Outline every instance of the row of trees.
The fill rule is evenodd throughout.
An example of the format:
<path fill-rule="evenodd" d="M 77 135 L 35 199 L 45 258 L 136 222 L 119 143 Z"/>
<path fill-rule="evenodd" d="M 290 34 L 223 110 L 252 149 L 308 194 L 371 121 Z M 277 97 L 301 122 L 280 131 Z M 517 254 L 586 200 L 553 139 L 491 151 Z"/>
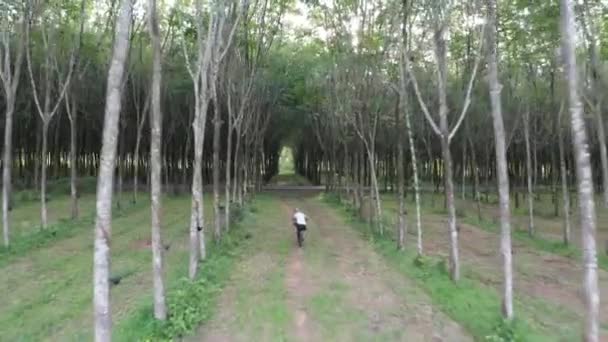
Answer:
<path fill-rule="evenodd" d="M 519 192 L 526 192 L 529 216 L 528 233 L 535 236 L 534 200 L 540 188 L 552 194 L 556 215 L 561 212 L 564 220 L 563 238 L 565 245 L 571 242 L 570 204 L 573 197 L 579 205 L 581 239 L 584 252 L 584 284 L 587 309 L 585 340 L 598 341 L 598 306 L 594 189 L 602 192 L 605 206 L 606 182 L 604 116 L 601 95 L 605 73 L 601 64 L 600 38 L 607 33 L 600 20 L 606 9 L 600 2 L 586 1 L 576 6 L 570 1 L 531 4 L 526 2 L 497 3 L 491 0 L 482 2 L 414 1 L 379 3 L 373 2 L 319 4 L 313 11 L 327 37 L 326 41 L 311 43 L 307 49 L 315 50 L 313 72 L 309 71 L 306 107 L 313 115 L 308 119 L 307 134 L 316 137 L 316 143 L 300 142 L 296 149 L 296 166 L 298 171 L 344 195 L 359 209 L 369 204 L 373 211 L 378 232 L 383 235 L 381 184 L 384 179 L 385 189 L 395 189 L 399 201 L 397 233 L 399 247 L 404 249 L 408 222 L 405 209 L 405 179 L 409 179 L 416 205 L 416 232 L 418 253 L 423 254 L 420 202 L 421 186 L 430 182 L 435 189 L 443 187 L 448 220 L 450 275 L 455 282 L 461 278 L 455 198 L 459 192 L 454 183 L 461 180 L 463 197 L 468 182 L 479 208 L 483 190 L 497 189 L 501 229 L 500 242 L 504 273 L 503 314 L 508 320 L 514 317 L 511 236 L 511 194 L 519 207 Z M 590 123 L 596 130 L 588 137 L 586 127 Z M 570 112 L 570 122 L 564 118 Z M 301 53 L 297 58 L 307 60 Z M 572 151 L 566 148 L 571 141 Z"/>
<path fill-rule="evenodd" d="M 183 192 L 190 188 L 192 195 L 189 276 L 196 279 L 201 261 L 206 258 L 206 232 L 212 232 L 217 243 L 230 225 L 232 206 L 242 206 L 252 188 L 256 188 L 278 170 L 279 142 L 283 137 L 268 131 L 274 115 L 282 109 L 277 104 L 284 90 L 273 78 L 282 76 L 269 68 L 269 52 L 280 32 L 281 22 L 290 2 L 280 0 L 192 2 L 158 3 L 154 0 L 143 3 L 130 0 L 113 1 L 103 4 L 82 0 L 57 2 L 17 1 L 2 4 L 0 10 L 10 15 L 2 18 L 1 72 L 5 97 L 0 101 L 6 106 L 3 169 L 3 227 L 5 248 L 10 248 L 10 222 L 12 175 L 16 173 L 18 185 L 35 186 L 40 189 L 41 227 L 47 229 L 47 174 L 57 178 L 69 176 L 73 219 L 78 218 L 79 176 L 97 175 L 97 192 L 94 257 L 95 340 L 111 340 L 110 275 L 111 223 L 113 198 L 130 188 L 133 202 L 138 200 L 143 182 L 151 197 L 154 310 L 155 319 L 167 319 L 164 289 L 162 251 L 162 186 L 168 192 Z M 214 220 L 208 228 L 203 206 L 203 182 L 212 184 Z"/>

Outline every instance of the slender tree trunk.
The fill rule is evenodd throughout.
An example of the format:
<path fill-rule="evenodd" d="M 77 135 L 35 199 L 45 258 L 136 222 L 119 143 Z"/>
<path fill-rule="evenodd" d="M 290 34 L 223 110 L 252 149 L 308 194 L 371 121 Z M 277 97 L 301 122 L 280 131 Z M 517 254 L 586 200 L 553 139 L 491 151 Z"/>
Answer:
<path fill-rule="evenodd" d="M 528 232 L 530 236 L 534 236 L 534 202 L 533 179 L 533 171 L 531 151 L 530 142 L 530 129 L 529 114 L 529 110 L 526 110 L 524 117 L 524 130 L 526 150 L 527 185 L 528 191 L 528 212 L 529 210 Z"/>
<path fill-rule="evenodd" d="M 118 210 L 122 210 L 122 204 L 123 182 L 124 156 L 124 147 L 125 143 L 124 130 L 125 132 L 122 121 L 119 125 L 119 134 L 118 141 L 119 139 L 117 161 L 116 165 L 117 169 L 117 184 L 116 205 Z"/>
<path fill-rule="evenodd" d="M 462 182 L 461 187 L 462 185 L 461 196 L 464 201 L 466 197 L 466 173 L 467 153 L 467 148 L 466 137 L 464 142 L 463 145 L 462 170 Z"/>
<path fill-rule="evenodd" d="M 437 62 L 439 71 L 438 76 L 439 83 L 438 87 L 439 95 L 439 102 L 440 134 L 443 163 L 443 168 L 446 204 L 448 215 L 448 229 L 450 237 L 450 273 L 452 281 L 458 281 L 460 278 L 460 267 L 459 258 L 458 235 L 454 194 L 453 173 L 453 169 L 449 138 L 450 133 L 449 130 L 447 117 L 448 113 L 446 88 L 447 84 L 447 68 L 446 55 L 445 28 L 440 28 L 435 34 Z"/>
<path fill-rule="evenodd" d="M 235 147 L 233 168 L 234 180 L 232 188 L 232 199 L 238 202 L 240 207 L 242 204 L 238 198 L 238 193 L 240 190 L 241 169 L 239 164 L 240 160 L 241 148 L 241 136 L 240 123 L 236 128 L 236 142 Z"/>
<path fill-rule="evenodd" d="M 41 225 L 42 229 L 46 229 L 48 226 L 47 197 L 46 195 L 47 187 L 47 165 L 48 143 L 48 131 L 50 120 L 48 119 L 44 119 L 42 125 L 42 139 L 41 160 L 40 158 L 41 166 L 41 172 L 40 187 L 41 191 L 40 195 L 41 207 Z"/>
<path fill-rule="evenodd" d="M 496 32 L 497 28 L 496 19 L 496 0 L 488 0 L 488 23 L 487 37 L 489 52 L 487 56 L 488 70 L 488 76 L 495 140 L 496 160 L 499 196 L 501 225 L 501 251 L 503 262 L 503 301 L 502 305 L 503 315 L 506 319 L 512 319 L 514 315 L 513 304 L 513 283 L 512 260 L 511 230 L 510 221 L 509 185 L 507 157 L 501 99 L 500 95 L 502 86 L 499 82 L 498 75 L 498 60 L 496 42 Z"/>
<path fill-rule="evenodd" d="M 576 35 L 574 5 L 574 0 L 561 0 L 562 28 L 562 43 L 565 66 L 564 70 L 568 85 L 569 110 L 571 115 L 571 127 L 574 149 L 578 191 L 583 254 L 584 272 L 584 292 L 586 311 L 584 338 L 586 342 L 599 342 L 599 311 L 600 301 L 598 283 L 596 244 L 596 217 L 592 174 L 587 135 L 583 114 L 583 110 L 578 91 L 579 84 L 575 50 L 575 39 Z"/>
<path fill-rule="evenodd" d="M 231 197 L 231 183 L 232 177 L 231 173 L 232 169 L 232 138 L 233 134 L 232 119 L 229 119 L 228 127 L 228 131 L 226 143 L 226 154 L 225 177 L 225 198 L 224 200 L 225 204 L 224 213 L 225 215 L 224 222 L 226 230 L 230 230 L 230 214 L 232 198 Z"/>
<path fill-rule="evenodd" d="M 136 136 L 136 140 L 133 155 L 133 161 L 134 165 L 133 172 L 133 203 L 136 203 L 138 199 L 139 185 L 139 176 L 140 156 L 140 152 L 142 133 L 145 120 L 146 114 L 145 110 L 143 111 L 141 120 L 138 126 Z"/>
<path fill-rule="evenodd" d="M 375 204 L 375 208 L 373 207 L 375 214 L 375 219 L 381 235 L 383 235 L 382 208 L 381 210 L 381 200 L 379 192 L 379 187 L 376 173 L 375 160 L 375 150 L 372 146 L 370 151 L 369 146 L 367 149 L 369 162 L 371 183 L 370 196 L 370 205 Z"/>
<path fill-rule="evenodd" d="M 395 111 L 396 127 L 396 132 L 398 137 L 397 146 L 398 153 L 397 162 L 397 179 L 398 192 L 397 190 L 399 204 L 398 223 L 398 246 L 402 251 L 405 247 L 407 230 L 407 218 L 405 206 L 404 189 L 405 189 L 404 168 L 404 142 L 401 124 L 401 112 L 405 111 L 407 92 L 402 91 L 399 102 L 399 104 L 402 108 L 397 107 Z"/>
<path fill-rule="evenodd" d="M 10 226 L 11 222 L 10 215 L 11 180 L 12 162 L 12 136 L 15 96 L 13 93 L 11 98 L 7 96 L 6 102 L 7 102 L 5 117 L 4 151 L 3 156 L 2 197 L 3 227 L 3 233 L 4 245 L 7 249 L 10 244 Z"/>
<path fill-rule="evenodd" d="M 161 46 L 158 19 L 156 11 L 156 0 L 148 0 L 148 15 L 149 29 L 153 50 L 153 69 L 151 89 L 151 111 L 150 124 L 151 128 L 150 141 L 151 187 L 151 236 L 153 260 L 154 316 L 157 320 L 166 320 L 167 316 L 165 293 L 163 263 L 163 246 L 161 236 L 162 186 L 161 182 L 162 164 L 161 148 L 162 138 L 161 85 L 162 70 L 161 57 Z"/>
<path fill-rule="evenodd" d="M 483 220 L 481 208 L 480 180 L 479 179 L 479 169 L 477 163 L 475 148 L 471 138 L 469 134 L 467 134 L 470 147 L 471 151 L 471 155 L 472 169 L 474 181 L 474 194 L 476 203 L 478 218 L 480 222 Z"/>
<path fill-rule="evenodd" d="M 219 243 L 221 236 L 222 227 L 221 224 L 221 212 L 220 207 L 221 203 L 220 196 L 220 162 L 219 158 L 220 150 L 220 130 L 222 125 L 216 87 L 215 83 L 211 85 L 212 90 L 214 114 L 213 123 L 214 123 L 213 146 L 213 194 L 214 216 L 215 240 Z"/>
<path fill-rule="evenodd" d="M 122 0 L 118 19 L 116 23 L 116 29 L 112 59 L 108 73 L 104 119 L 103 140 L 99 173 L 97 184 L 96 218 L 95 229 L 94 254 L 94 302 L 95 342 L 110 342 L 112 336 L 109 276 L 110 278 L 110 250 L 113 182 L 116 156 L 116 140 L 118 133 L 119 118 L 121 108 L 122 84 L 129 45 L 129 29 L 131 21 L 132 5 L 132 0 Z"/>
<path fill-rule="evenodd" d="M 70 125 L 70 183 L 71 205 L 71 216 L 73 220 L 78 218 L 79 214 L 78 191 L 78 175 L 77 144 L 77 117 L 76 98 L 72 99 L 71 109 L 68 114 Z M 66 95 L 66 106 L 70 106 L 68 98 Z"/>
<path fill-rule="evenodd" d="M 42 127 L 42 122 L 38 121 L 37 125 L 36 134 L 36 149 L 34 155 L 34 187 L 39 189 L 40 183 L 40 176 L 41 164 L 42 160 L 37 156 L 41 156 L 40 152 L 41 146 L 41 141 L 42 133 L 41 135 Z"/>
<path fill-rule="evenodd" d="M 188 159 L 190 154 L 191 142 L 191 130 L 188 129 L 184 151 L 182 162 L 182 189 L 186 189 L 187 184 L 188 172 Z"/>
<path fill-rule="evenodd" d="M 415 147 L 413 133 L 411 128 L 410 117 L 410 112 L 406 107 L 405 115 L 405 119 L 409 142 L 412 167 L 412 171 L 414 179 L 415 202 L 416 208 L 416 220 L 417 242 L 417 251 L 419 256 L 422 256 L 423 252 L 422 236 L 421 219 L 421 208 L 420 189 L 418 172 L 417 165 L 416 149 Z"/>
<path fill-rule="evenodd" d="M 600 151 L 600 155 L 602 175 L 603 204 L 604 208 L 608 208 L 608 154 L 606 144 L 606 140 L 604 124 L 602 116 L 602 107 L 599 103 L 594 110 L 596 122 L 598 142 Z"/>
<path fill-rule="evenodd" d="M 560 167 L 561 181 L 563 204 L 563 241 L 566 246 L 568 246 L 570 242 L 571 238 L 570 211 L 570 198 L 568 186 L 568 178 L 566 164 L 564 142 L 563 134 L 562 121 L 563 110 L 561 108 L 558 117 L 558 139 L 559 151 Z"/>
<path fill-rule="evenodd" d="M 447 124 L 447 119 L 445 129 L 441 138 L 443 162 L 444 160 L 444 176 L 445 188 L 446 202 L 448 214 L 448 229 L 450 237 L 450 273 L 452 281 L 458 281 L 460 278 L 460 268 L 458 242 L 458 233 L 456 219 L 456 212 L 454 194 L 454 188 L 452 170 L 452 162 L 448 139 Z"/>

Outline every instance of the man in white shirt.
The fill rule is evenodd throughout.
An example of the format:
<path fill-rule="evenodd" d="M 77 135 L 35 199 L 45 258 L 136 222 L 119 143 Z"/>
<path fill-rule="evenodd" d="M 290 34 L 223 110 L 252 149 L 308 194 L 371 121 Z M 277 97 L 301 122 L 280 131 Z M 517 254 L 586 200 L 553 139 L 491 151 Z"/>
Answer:
<path fill-rule="evenodd" d="M 302 247 L 303 239 L 304 241 L 303 235 L 303 231 L 305 231 L 308 217 L 297 208 L 294 210 L 293 221 L 293 222 L 297 232 L 297 239 L 299 247 Z"/>

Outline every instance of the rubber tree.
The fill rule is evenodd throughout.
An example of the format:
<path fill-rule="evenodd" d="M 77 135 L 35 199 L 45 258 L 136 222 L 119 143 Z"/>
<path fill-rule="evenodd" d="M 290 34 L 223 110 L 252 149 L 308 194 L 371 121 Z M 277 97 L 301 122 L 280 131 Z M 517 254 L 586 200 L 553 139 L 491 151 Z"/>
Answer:
<path fill-rule="evenodd" d="M 26 58 L 34 103 L 41 120 L 42 136 L 40 156 L 40 180 L 41 228 L 46 229 L 48 225 L 47 198 L 48 135 L 49 126 L 52 119 L 58 111 L 69 85 L 74 67 L 75 54 L 72 52 L 69 59 L 68 70 L 64 75 L 57 76 L 58 80 L 55 80 L 55 76 L 59 71 L 55 47 L 50 49 L 49 39 L 52 39 L 49 32 L 51 25 L 48 25 L 44 16 L 44 7 L 38 7 L 34 8 L 30 6 L 28 13 L 29 16 L 28 25 L 26 25 Z M 42 88 L 44 92 L 42 99 L 39 95 L 37 83 L 34 76 L 31 49 L 32 41 L 31 36 L 32 24 L 35 14 L 42 13 L 39 21 L 41 38 L 44 52 L 43 63 L 38 73 L 41 77 Z M 53 104 L 52 92 L 55 87 L 55 82 L 60 83 L 59 92 Z M 54 47 L 57 42 L 53 41 L 52 44 Z"/>
<path fill-rule="evenodd" d="M 437 88 L 439 125 L 437 125 L 422 96 L 414 73 L 410 65 L 409 57 L 405 58 L 406 68 L 411 79 L 413 88 L 423 113 L 433 132 L 440 139 L 443 163 L 446 203 L 448 214 L 448 233 L 450 237 L 450 276 L 453 281 L 458 281 L 460 277 L 460 267 L 458 245 L 458 235 L 454 194 L 452 159 L 450 148 L 451 141 L 461 125 L 467 113 L 471 100 L 471 95 L 474 82 L 480 62 L 481 50 L 483 39 L 480 39 L 480 46 L 467 88 L 462 109 L 458 119 L 453 127 L 449 129 L 448 118 L 447 87 L 447 55 L 446 38 L 450 8 L 434 8 L 434 42 L 437 73 Z"/>
<path fill-rule="evenodd" d="M 498 29 L 496 15 L 497 0 L 487 0 L 487 20 L 486 39 L 488 74 L 488 78 L 492 116 L 494 129 L 497 176 L 498 185 L 501 231 L 500 245 L 503 262 L 503 316 L 509 320 L 514 317 L 513 302 L 513 280 L 511 234 L 510 214 L 509 179 L 507 164 L 507 152 L 505 138 L 505 132 L 502 112 L 501 91 L 502 87 L 498 77 L 498 56 L 496 38 L 496 33 Z"/>
<path fill-rule="evenodd" d="M 0 21 L 0 26 L 8 28 L 0 33 L 0 79 L 4 90 L 6 106 L 5 115 L 4 149 L 2 163 L 2 210 L 3 240 L 5 248 L 10 246 L 10 232 L 11 228 L 10 209 L 12 177 L 12 169 L 13 119 L 24 54 L 25 36 L 25 24 L 24 9 L 20 9 L 21 17 L 12 23 L 7 15 L 6 21 Z M 17 33 L 15 39 L 11 39 L 9 27 L 15 27 Z M 13 45 L 16 45 L 16 50 L 13 57 Z"/>
<path fill-rule="evenodd" d="M 562 50 L 564 65 L 564 75 L 567 80 L 568 101 L 571 120 L 571 128 L 576 170 L 578 198 L 582 247 L 583 251 L 583 265 L 584 271 L 583 280 L 585 311 L 584 340 L 588 342 L 599 342 L 599 307 L 600 301 L 598 283 L 598 271 L 596 243 L 596 213 L 594 197 L 592 170 L 590 159 L 588 138 L 583 115 L 583 108 L 579 92 L 579 83 L 576 56 L 576 32 L 574 6 L 574 0 L 560 0 L 561 11 Z"/>
<path fill-rule="evenodd" d="M 118 130 L 120 114 L 122 103 L 123 81 L 130 41 L 129 34 L 131 23 L 133 0 L 121 0 L 116 24 L 113 50 L 107 79 L 102 144 L 97 182 L 97 192 L 94 245 L 94 310 L 95 342 L 109 342 L 112 338 L 112 326 L 110 300 L 110 251 L 112 227 L 112 201 Z"/>
<path fill-rule="evenodd" d="M 159 21 L 156 0 L 148 0 L 148 25 L 153 54 L 152 79 L 150 92 L 151 96 L 150 125 L 150 138 L 151 186 L 151 239 L 153 259 L 153 273 L 154 317 L 158 320 L 166 321 L 167 313 L 165 294 L 163 256 L 163 247 L 161 234 L 162 190 L 161 174 L 162 170 L 162 157 L 161 153 L 162 137 L 162 120 L 163 114 L 161 110 L 162 53 L 161 49 Z"/>

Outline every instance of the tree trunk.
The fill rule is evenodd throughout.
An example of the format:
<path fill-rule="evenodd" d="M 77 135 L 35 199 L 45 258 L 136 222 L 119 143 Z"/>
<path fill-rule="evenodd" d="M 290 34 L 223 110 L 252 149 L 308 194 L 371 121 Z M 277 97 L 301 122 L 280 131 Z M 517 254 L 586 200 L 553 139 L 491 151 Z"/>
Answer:
<path fill-rule="evenodd" d="M 398 137 L 397 146 L 398 153 L 397 162 L 397 179 L 398 192 L 397 190 L 399 204 L 398 221 L 398 246 L 402 251 L 405 247 L 407 230 L 407 219 L 405 205 L 404 190 L 405 186 L 404 171 L 404 142 L 401 124 L 401 112 L 406 110 L 400 109 L 398 106 L 395 111 L 396 133 Z M 401 91 L 399 103 L 403 108 L 407 105 L 406 100 L 407 92 Z"/>
<path fill-rule="evenodd" d="M 122 83 L 129 45 L 129 29 L 131 21 L 132 5 L 132 0 L 121 0 L 121 9 L 116 25 L 113 54 L 108 73 L 104 119 L 103 140 L 99 173 L 97 180 L 97 194 L 94 251 L 94 302 L 95 342 L 110 342 L 112 337 L 111 328 L 110 289 L 109 283 L 110 271 L 110 250 L 113 182 L 116 156 L 116 144 L 121 106 L 122 88 Z"/>
<path fill-rule="evenodd" d="M 448 120 L 447 117 L 448 113 L 446 87 L 447 87 L 447 70 L 445 33 L 445 29 L 442 25 L 435 34 L 437 62 L 438 66 L 438 80 L 439 102 L 440 134 L 443 162 L 443 166 L 445 193 L 445 202 L 448 215 L 448 229 L 450 237 L 450 273 L 452 281 L 458 281 L 460 278 L 460 267 L 459 258 L 458 235 L 454 194 L 453 173 L 452 158 L 450 149 Z"/>
<path fill-rule="evenodd" d="M 225 186 L 224 213 L 225 215 L 224 222 L 226 230 L 230 230 L 230 217 L 231 203 L 233 199 L 231 197 L 231 183 L 232 177 L 231 173 L 232 169 L 232 139 L 233 133 L 232 120 L 229 116 L 228 131 L 226 143 L 226 154 L 225 177 Z"/>
<path fill-rule="evenodd" d="M 7 102 L 5 118 L 4 152 L 3 155 L 3 173 L 2 180 L 3 184 L 2 189 L 2 203 L 3 225 L 3 235 L 4 245 L 7 249 L 10 244 L 10 226 L 11 222 L 10 215 L 11 180 L 12 162 L 12 139 L 13 119 L 14 111 L 15 95 L 13 92 L 12 97 L 7 97 L 6 102 Z"/>
<path fill-rule="evenodd" d="M 406 107 L 405 115 L 405 119 L 409 142 L 412 167 L 412 171 L 414 179 L 414 184 L 416 211 L 416 219 L 417 241 L 417 252 L 419 256 L 422 256 L 423 252 L 422 236 L 421 219 L 421 207 L 420 192 L 419 179 L 417 165 L 416 149 L 415 147 L 413 133 L 411 127 L 410 116 L 410 112 Z"/>
<path fill-rule="evenodd" d="M 563 136 L 562 127 L 562 119 L 563 111 L 561 108 L 558 117 L 558 128 L 557 126 L 558 134 L 559 156 L 560 163 L 561 183 L 562 190 L 563 206 L 564 217 L 563 215 L 563 241 L 566 246 L 568 246 L 570 242 L 571 238 L 570 211 L 570 196 L 568 186 L 568 179 L 565 156 L 564 140 Z"/>
<path fill-rule="evenodd" d="M 561 0 L 562 28 L 562 43 L 565 66 L 564 70 L 568 85 L 569 109 L 571 116 L 571 128 L 573 140 L 577 179 L 583 254 L 584 272 L 584 292 L 586 311 L 584 338 L 586 342 L 599 342 L 599 306 L 600 302 L 598 284 L 596 245 L 596 218 L 592 172 L 588 144 L 588 139 L 583 116 L 583 111 L 578 90 L 578 74 L 575 50 L 575 39 L 576 35 L 574 5 L 574 0 Z"/>
<path fill-rule="evenodd" d="M 119 135 L 118 139 L 119 141 L 117 161 L 116 165 L 117 169 L 117 184 L 116 205 L 118 210 L 122 210 L 122 204 L 123 182 L 124 157 L 124 147 L 125 143 L 124 130 L 125 132 L 122 121 L 119 125 Z"/>
<path fill-rule="evenodd" d="M 42 130 L 42 122 L 37 120 L 36 135 L 36 144 L 34 156 L 34 187 L 39 189 L 40 184 L 40 180 L 41 158 L 37 157 L 41 155 L 40 152 L 42 136 L 41 132 Z"/>
<path fill-rule="evenodd" d="M 161 77 L 162 73 L 160 37 L 158 19 L 156 11 L 156 0 L 149 0 L 148 5 L 148 14 L 149 30 L 153 51 L 153 69 L 151 91 L 151 111 L 150 124 L 151 128 L 150 143 L 151 185 L 150 193 L 151 195 L 151 236 L 153 260 L 154 316 L 157 320 L 166 320 L 167 316 L 167 311 L 165 302 L 165 293 L 163 263 L 163 246 L 161 236 L 162 186 L 161 182 L 162 164 L 161 147 L 162 141 L 162 126 L 161 97 Z"/>
<path fill-rule="evenodd" d="M 606 141 L 604 124 L 602 116 L 602 109 L 601 104 L 597 104 L 594 111 L 596 120 L 597 134 L 601 160 L 602 180 L 603 200 L 603 204 L 604 208 L 608 208 L 608 154 L 606 145 Z"/>
<path fill-rule="evenodd" d="M 187 184 L 188 172 L 188 160 L 190 152 L 191 144 L 191 130 L 187 129 L 187 134 L 182 163 L 182 189 L 186 189 Z"/>
<path fill-rule="evenodd" d="M 47 197 L 46 195 L 47 187 L 47 165 L 48 143 L 48 131 L 50 119 L 44 119 L 42 125 L 42 139 L 41 160 L 40 158 L 41 166 L 40 191 L 41 211 L 41 225 L 42 229 L 46 229 L 48 226 Z"/>
<path fill-rule="evenodd" d="M 238 202 L 240 207 L 242 204 L 238 198 L 237 198 L 240 191 L 241 168 L 239 166 L 241 150 L 241 135 L 240 124 L 235 128 L 236 134 L 236 142 L 234 150 L 234 157 L 233 170 L 234 180 L 232 188 L 232 199 Z"/>
<path fill-rule="evenodd" d="M 140 151 L 142 134 L 143 128 L 145 121 L 146 114 L 145 109 L 142 115 L 141 121 L 139 122 L 136 134 L 136 140 L 133 155 L 133 161 L 134 165 L 133 174 L 133 203 L 136 203 L 138 199 L 139 183 L 139 177 Z"/>
<path fill-rule="evenodd" d="M 526 110 L 524 117 L 524 129 L 526 152 L 526 169 L 528 196 L 528 212 L 529 210 L 528 232 L 530 236 L 534 236 L 534 203 L 533 180 L 533 171 L 531 151 L 530 142 L 530 129 L 529 114 L 529 110 Z"/>
<path fill-rule="evenodd" d="M 478 218 L 480 222 L 483 220 L 481 208 L 480 180 L 479 179 L 479 169 L 477 163 L 475 148 L 471 138 L 470 134 L 466 134 L 468 135 L 468 141 L 470 146 L 471 152 L 471 160 L 472 166 L 471 164 L 473 174 L 474 182 L 474 194 L 476 203 Z"/>
<path fill-rule="evenodd" d="M 462 182 L 461 187 L 462 185 L 461 196 L 464 201 L 466 198 L 466 175 L 467 155 L 467 148 L 466 137 L 463 145 L 462 169 Z"/>
<path fill-rule="evenodd" d="M 70 122 L 70 183 L 71 205 L 71 216 L 73 220 L 78 218 L 79 214 L 78 191 L 78 176 L 77 145 L 77 116 L 76 99 L 73 98 L 70 112 L 68 117 Z M 70 106 L 68 99 L 66 96 L 66 106 Z"/>
<path fill-rule="evenodd" d="M 513 308 L 513 285 L 512 262 L 511 228 L 510 223 L 509 182 L 507 166 L 505 135 L 502 113 L 502 107 L 500 94 L 502 86 L 499 82 L 498 75 L 498 59 L 495 33 L 497 29 L 496 18 L 496 0 L 488 0 L 488 22 L 487 39 L 489 51 L 487 56 L 488 70 L 488 77 L 490 92 L 495 141 L 496 159 L 501 226 L 501 252 L 503 260 L 503 304 L 502 302 L 503 316 L 508 320 L 512 319 L 514 315 Z"/>
<path fill-rule="evenodd" d="M 220 116 L 220 111 L 215 82 L 211 86 L 213 99 L 214 117 L 213 121 L 214 125 L 213 144 L 213 194 L 214 216 L 215 239 L 218 244 L 220 240 L 222 228 L 221 223 L 221 211 L 220 207 L 221 203 L 220 196 L 220 162 L 219 158 L 220 150 L 220 131 L 222 123 Z"/>

